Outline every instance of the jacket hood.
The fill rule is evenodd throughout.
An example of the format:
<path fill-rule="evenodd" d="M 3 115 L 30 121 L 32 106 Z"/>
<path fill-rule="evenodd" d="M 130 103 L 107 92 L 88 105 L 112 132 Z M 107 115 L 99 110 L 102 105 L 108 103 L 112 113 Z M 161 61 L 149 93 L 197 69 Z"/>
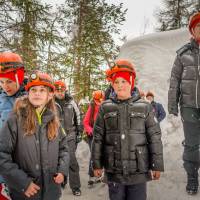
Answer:
<path fill-rule="evenodd" d="M 73 98 L 67 91 L 65 94 L 65 99 L 67 102 L 72 100 Z"/>
<path fill-rule="evenodd" d="M 197 41 L 193 38 L 190 39 L 191 47 L 199 50 L 199 45 Z"/>

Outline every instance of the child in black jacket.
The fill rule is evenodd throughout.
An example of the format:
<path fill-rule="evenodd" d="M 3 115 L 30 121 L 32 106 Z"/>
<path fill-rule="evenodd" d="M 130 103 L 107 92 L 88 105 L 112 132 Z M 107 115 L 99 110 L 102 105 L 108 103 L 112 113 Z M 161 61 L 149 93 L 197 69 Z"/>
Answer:
<path fill-rule="evenodd" d="M 150 180 L 157 180 L 160 176 L 160 172 L 164 170 L 163 163 L 163 155 L 161 137 L 161 132 L 158 124 L 155 119 L 154 113 L 151 105 L 147 102 L 141 99 L 139 95 L 131 96 L 131 91 L 134 86 L 135 75 L 135 71 L 132 64 L 126 60 L 118 60 L 116 65 L 112 67 L 107 75 L 110 76 L 111 83 L 117 96 L 102 103 L 94 127 L 93 135 L 94 135 L 92 150 L 92 157 L 94 172 L 95 176 L 100 177 L 104 168 L 109 189 L 109 195 L 111 200 L 146 200 L 146 182 Z"/>

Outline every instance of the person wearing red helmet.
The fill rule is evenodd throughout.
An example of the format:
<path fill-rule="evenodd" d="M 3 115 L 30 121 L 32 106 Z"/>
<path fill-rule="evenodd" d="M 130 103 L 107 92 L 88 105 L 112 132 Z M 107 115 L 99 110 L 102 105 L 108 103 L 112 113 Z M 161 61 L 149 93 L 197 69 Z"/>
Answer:
<path fill-rule="evenodd" d="M 10 52 L 2 52 L 4 53 L 0 53 L 0 83 L 3 90 L 8 96 L 12 96 L 16 94 L 20 87 L 23 83 L 24 77 L 24 67 L 23 62 L 21 58 L 18 54 Z"/>
<path fill-rule="evenodd" d="M 43 199 L 54 200 L 59 200 L 61 193 L 61 184 L 67 176 L 68 172 L 69 160 L 68 148 L 66 135 L 61 130 L 59 120 L 56 114 L 56 106 L 53 98 L 55 87 L 52 79 L 48 74 L 38 71 L 31 74 L 28 80 L 26 87 L 28 94 L 17 99 L 15 103 L 13 112 L 0 131 L 0 172 L 8 185 L 11 197 L 14 200 L 23 200 L 28 199 L 39 200 Z"/>
<path fill-rule="evenodd" d="M 183 126 L 184 134 L 184 150 L 183 154 L 184 168 L 187 174 L 187 178 L 186 191 L 189 195 L 197 194 L 198 190 L 199 183 L 198 178 L 198 172 L 200 164 L 199 150 L 200 142 L 199 126 L 200 124 L 199 117 L 200 119 L 200 55 L 199 51 L 200 47 L 200 11 L 190 17 L 188 27 L 191 37 L 190 42 L 186 44 L 177 51 L 177 55 L 174 62 L 171 72 L 170 82 L 168 94 L 168 104 L 169 120 L 170 118 L 173 125 L 178 115 L 179 107 Z"/>
<path fill-rule="evenodd" d="M 99 108 L 105 97 L 105 95 L 103 91 L 101 90 L 97 90 L 92 93 L 92 99 L 90 103 L 87 111 L 84 117 L 83 121 L 84 131 L 86 132 L 87 136 L 87 142 L 89 146 L 91 152 L 92 141 L 93 139 L 93 132 L 92 134 L 94 124 L 98 113 Z M 99 182 L 99 179 L 94 177 L 94 175 L 92 165 L 92 161 L 90 158 L 89 164 L 89 168 L 88 173 L 89 177 L 88 186 L 89 188 L 93 186 L 95 182 L 96 183 Z"/>
<path fill-rule="evenodd" d="M 106 77 L 107 81 L 112 82 L 112 81 L 111 77 L 113 73 L 115 73 L 116 70 L 121 70 L 123 71 L 132 73 L 134 78 L 135 70 L 134 66 L 129 60 L 125 59 L 119 59 L 115 61 L 117 62 L 112 63 L 112 66 L 104 73 L 106 73 Z M 112 86 L 112 84 L 111 83 L 107 89 L 106 88 L 105 94 L 105 98 L 106 100 L 110 98 L 111 97 L 116 95 Z M 133 84 L 134 85 L 132 89 L 131 87 L 131 95 L 134 96 L 138 94 L 139 92 L 138 88 Z M 132 81 L 132 82 L 135 81 L 135 77 Z"/>
<path fill-rule="evenodd" d="M 24 87 L 23 89 L 24 71 L 24 65 L 22 59 L 18 54 L 11 52 L 1 52 L 0 55 L 0 86 L 1 90 L 0 97 L 0 128 L 3 126 L 10 114 L 13 108 L 14 103 L 16 99 L 17 98 L 25 94 Z M 4 200 L 5 199 L 9 199 L 9 195 L 5 195 L 7 190 L 5 184 L 2 178 L 0 176 L 0 199 Z"/>
<path fill-rule="evenodd" d="M 108 184 L 110 200 L 120 200 L 129 199 L 146 200 L 146 182 L 150 180 L 158 180 L 160 177 L 160 172 L 164 170 L 162 145 L 161 138 L 161 132 L 159 124 L 155 120 L 154 113 L 151 104 L 141 99 L 139 93 L 132 96 L 131 92 L 134 85 L 136 74 L 134 69 L 127 63 L 124 62 L 111 68 L 109 73 L 108 73 L 110 81 L 116 95 L 105 101 L 101 105 L 94 125 L 93 132 L 92 155 L 92 159 L 94 174 L 97 177 L 101 176 L 104 168 L 106 180 Z"/>
<path fill-rule="evenodd" d="M 73 195 L 78 196 L 82 195 L 81 194 L 81 187 L 79 169 L 79 165 L 77 160 L 76 155 L 77 144 L 81 141 L 82 129 L 81 116 L 80 111 L 76 103 L 71 95 L 67 92 L 67 88 L 66 84 L 62 81 L 59 80 L 54 82 L 55 90 L 55 98 L 57 105 L 59 113 L 59 116 L 62 126 L 66 133 L 68 138 L 68 143 L 70 155 L 69 177 L 69 184 L 72 191 Z M 63 186 L 65 185 L 64 183 Z"/>

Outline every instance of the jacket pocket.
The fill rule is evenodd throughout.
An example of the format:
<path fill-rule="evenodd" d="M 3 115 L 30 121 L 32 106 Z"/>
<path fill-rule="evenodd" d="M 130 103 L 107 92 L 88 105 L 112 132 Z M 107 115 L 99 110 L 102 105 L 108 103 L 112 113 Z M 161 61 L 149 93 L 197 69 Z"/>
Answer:
<path fill-rule="evenodd" d="M 107 113 L 104 115 L 105 125 L 107 130 L 114 130 L 118 129 L 118 113 L 116 110 L 115 112 L 111 112 Z"/>
<path fill-rule="evenodd" d="M 148 150 L 146 146 L 137 146 L 136 149 L 137 165 L 138 171 L 141 172 L 148 172 L 149 168 L 149 155 Z"/>
<path fill-rule="evenodd" d="M 59 184 L 55 183 L 54 178 L 55 173 L 50 173 L 48 178 L 46 176 L 46 180 L 47 179 L 49 179 L 48 184 L 47 186 L 46 184 L 46 191 L 44 195 L 45 198 L 43 199 L 50 199 L 48 200 L 58 199 L 61 195 L 61 184 Z"/>
<path fill-rule="evenodd" d="M 104 158 L 104 165 L 107 172 L 113 172 L 114 170 L 114 147 L 112 146 L 107 146 L 105 147 Z"/>
<path fill-rule="evenodd" d="M 130 112 L 129 115 L 129 126 L 131 130 L 135 130 L 143 132 L 145 131 L 145 121 L 146 115 L 143 113 L 134 112 Z"/>
<path fill-rule="evenodd" d="M 130 174 L 135 174 L 135 173 L 137 170 L 136 153 L 135 151 L 130 151 L 129 154 L 129 159 L 130 157 L 129 164 L 129 168 Z"/>

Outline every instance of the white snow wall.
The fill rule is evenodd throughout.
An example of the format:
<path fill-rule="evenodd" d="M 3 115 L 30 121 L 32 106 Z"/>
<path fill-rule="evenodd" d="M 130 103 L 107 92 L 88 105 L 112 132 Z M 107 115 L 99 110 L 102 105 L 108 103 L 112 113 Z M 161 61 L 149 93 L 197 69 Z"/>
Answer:
<path fill-rule="evenodd" d="M 171 71 L 172 66 L 175 58 L 176 52 L 181 46 L 188 42 L 190 37 L 186 29 L 179 29 L 179 30 L 163 32 L 159 33 L 155 33 L 133 39 L 129 39 L 121 48 L 119 58 L 126 58 L 131 60 L 135 65 L 136 70 L 137 74 L 138 83 L 138 87 L 146 91 L 150 90 L 154 91 L 156 95 L 156 99 L 163 103 L 166 107 L 166 101 L 169 84 L 169 79 Z"/>

